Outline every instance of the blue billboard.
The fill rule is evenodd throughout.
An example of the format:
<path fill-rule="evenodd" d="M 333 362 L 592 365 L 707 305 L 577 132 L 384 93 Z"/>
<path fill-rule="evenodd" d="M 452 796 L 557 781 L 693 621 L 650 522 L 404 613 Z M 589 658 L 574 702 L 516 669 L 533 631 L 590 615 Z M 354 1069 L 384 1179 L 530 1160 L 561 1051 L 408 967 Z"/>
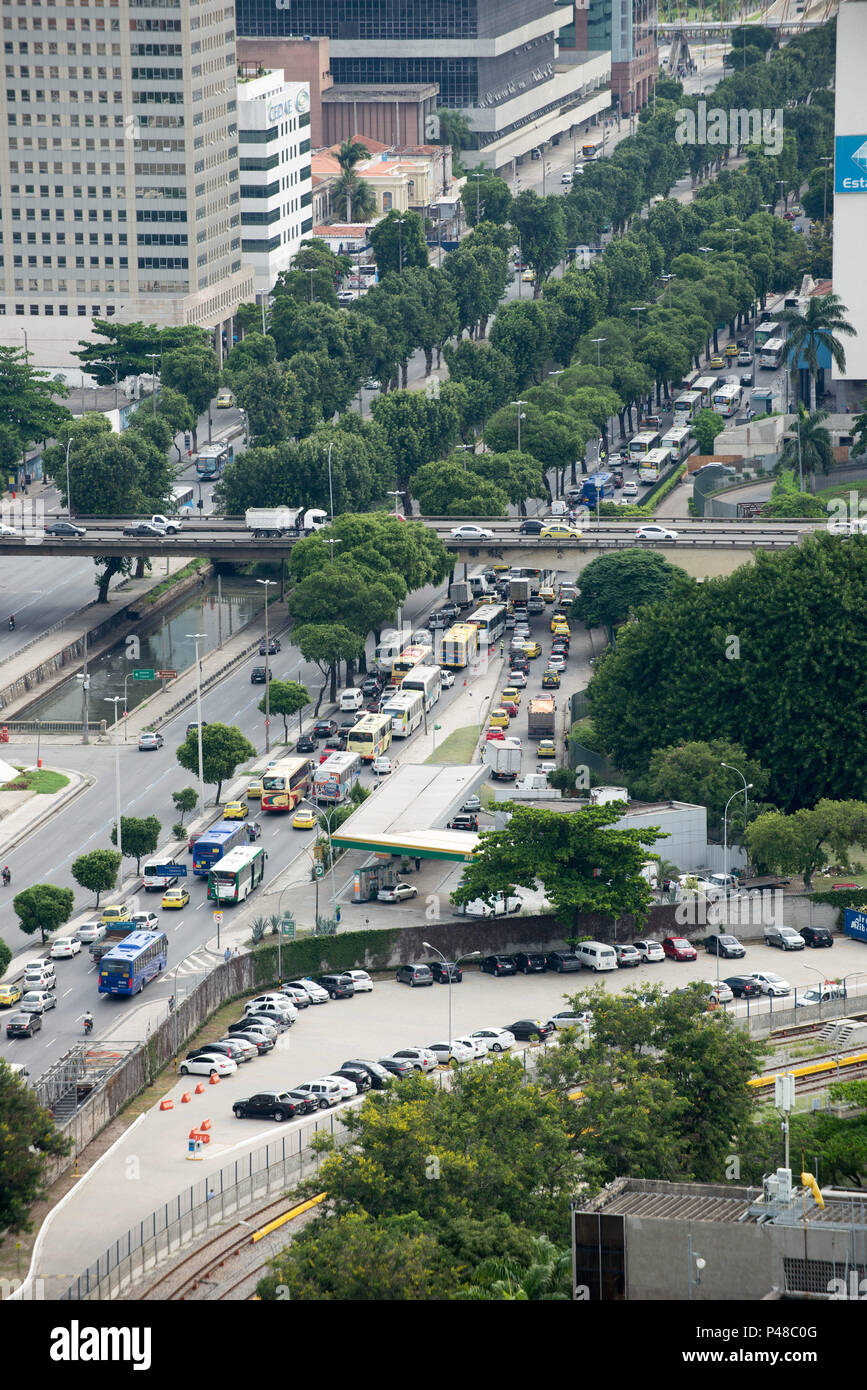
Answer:
<path fill-rule="evenodd" d="M 848 135 L 835 137 L 835 175 L 834 188 L 835 194 L 841 194 L 857 192 L 867 192 L 867 135 Z"/>

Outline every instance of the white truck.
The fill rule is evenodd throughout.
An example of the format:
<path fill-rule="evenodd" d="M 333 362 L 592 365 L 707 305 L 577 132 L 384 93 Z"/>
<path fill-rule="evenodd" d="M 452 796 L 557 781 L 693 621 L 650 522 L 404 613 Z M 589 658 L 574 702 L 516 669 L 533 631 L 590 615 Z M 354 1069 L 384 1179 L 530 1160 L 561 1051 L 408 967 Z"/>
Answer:
<path fill-rule="evenodd" d="M 245 513 L 245 525 L 253 534 L 254 538 L 280 537 L 286 535 L 309 534 L 327 524 L 329 515 L 324 510 L 315 508 L 305 509 L 285 506 L 273 508 L 248 508 Z"/>
<path fill-rule="evenodd" d="M 150 519 L 152 525 L 161 527 L 165 534 L 176 534 L 180 532 L 183 524 L 180 518 L 176 517 L 169 517 L 164 514 L 153 514 Z"/>
<path fill-rule="evenodd" d="M 514 780 L 521 770 L 522 750 L 520 739 L 514 738 L 506 738 L 502 740 L 493 740 L 486 743 L 484 758 L 493 778 L 500 780 Z"/>

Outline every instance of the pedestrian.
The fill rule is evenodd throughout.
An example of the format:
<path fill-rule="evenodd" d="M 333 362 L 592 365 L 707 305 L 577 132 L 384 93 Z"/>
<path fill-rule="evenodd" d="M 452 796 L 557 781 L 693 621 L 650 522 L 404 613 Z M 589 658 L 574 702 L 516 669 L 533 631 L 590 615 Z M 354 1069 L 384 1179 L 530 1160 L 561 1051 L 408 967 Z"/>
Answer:
<path fill-rule="evenodd" d="M 227 964 L 231 957 L 231 951 L 227 944 L 225 950 L 224 955 L 224 959 Z"/>
<path fill-rule="evenodd" d="M 504 641 L 501 637 L 499 645 L 500 655 L 502 656 L 504 653 Z"/>
<path fill-rule="evenodd" d="M 415 868 L 417 872 L 421 870 L 421 858 L 416 856 L 414 861 L 415 865 Z"/>
<path fill-rule="evenodd" d="M 236 959 L 240 957 L 239 949 L 236 944 L 233 950 L 232 955 L 233 959 Z"/>

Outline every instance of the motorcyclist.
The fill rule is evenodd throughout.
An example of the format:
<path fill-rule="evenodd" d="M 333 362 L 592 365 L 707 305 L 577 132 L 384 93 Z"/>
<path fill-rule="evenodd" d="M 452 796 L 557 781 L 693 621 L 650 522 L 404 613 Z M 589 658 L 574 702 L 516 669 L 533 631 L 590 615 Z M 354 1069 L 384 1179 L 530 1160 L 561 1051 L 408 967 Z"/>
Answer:
<path fill-rule="evenodd" d="M 92 1014 L 89 1010 L 85 1012 L 84 1019 L 84 1029 L 86 1033 L 92 1032 L 93 1024 L 93 1018 Z"/>
<path fill-rule="evenodd" d="M 8 622 L 8 626 L 10 631 L 15 631 L 15 620 L 14 615 L 10 615 Z"/>
<path fill-rule="evenodd" d="M 4 866 L 2 870 L 2 880 L 4 886 L 8 886 L 11 881 L 11 872 L 8 866 Z"/>

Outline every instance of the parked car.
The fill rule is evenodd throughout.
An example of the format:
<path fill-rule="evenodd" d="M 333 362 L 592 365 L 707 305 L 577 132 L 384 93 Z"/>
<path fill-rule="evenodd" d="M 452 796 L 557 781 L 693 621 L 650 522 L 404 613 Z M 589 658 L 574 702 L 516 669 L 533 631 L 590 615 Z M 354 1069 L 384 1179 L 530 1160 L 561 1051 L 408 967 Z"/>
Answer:
<path fill-rule="evenodd" d="M 467 915 L 482 918 L 505 916 L 519 912 L 523 906 L 521 898 L 511 896 L 507 898 L 500 897 L 495 899 L 492 904 L 480 899 L 476 899 L 465 905 L 457 905 L 454 910 L 462 915 Z"/>
<path fill-rule="evenodd" d="M 413 1075 L 414 1069 L 411 1063 L 403 1058 L 388 1055 L 379 1058 L 379 1065 L 387 1071 L 392 1076 L 399 1078 L 405 1078 Z"/>
<path fill-rule="evenodd" d="M 345 1066 L 334 1070 L 329 1074 L 340 1080 L 346 1080 L 355 1085 L 357 1093 L 361 1094 L 370 1090 L 372 1086 L 371 1076 L 359 1067 Z"/>
<path fill-rule="evenodd" d="M 622 968 L 640 965 L 642 960 L 641 956 L 635 947 L 630 944 L 614 944 L 614 948 L 618 966 Z"/>
<path fill-rule="evenodd" d="M 846 998 L 846 988 L 844 983 L 827 981 L 817 986 L 813 986 L 806 990 L 798 993 L 795 1002 L 797 1006 L 806 1006 L 823 1003 L 833 999 Z"/>
<path fill-rule="evenodd" d="M 237 1069 L 237 1063 L 229 1057 L 217 1052 L 212 1051 L 195 1055 L 188 1055 L 179 1067 L 180 1074 L 185 1075 L 189 1074 L 226 1076 L 234 1073 Z"/>
<path fill-rule="evenodd" d="M 307 994 L 313 1004 L 323 1004 L 329 1001 L 329 993 L 313 980 L 308 978 L 302 978 L 288 982 L 292 987 L 304 990 Z"/>
<path fill-rule="evenodd" d="M 372 760 L 371 766 L 371 770 L 374 775 L 379 776 L 389 775 L 393 769 L 393 764 L 391 758 L 386 756 L 381 755 Z"/>
<path fill-rule="evenodd" d="M 456 1038 L 449 1041 L 434 1042 L 429 1046 L 430 1053 L 436 1057 L 437 1063 L 449 1066 L 463 1064 L 475 1060 L 475 1050 L 473 1045 L 462 1042 Z"/>
<path fill-rule="evenodd" d="M 344 972 L 353 982 L 355 993 L 366 992 L 372 992 L 373 988 L 373 982 L 369 974 L 365 970 L 359 969 L 354 969 Z"/>
<path fill-rule="evenodd" d="M 261 1055 L 274 1049 L 276 1041 L 276 1032 L 271 1036 L 253 1025 L 246 1029 L 240 1022 L 229 1026 L 227 1033 L 233 1038 L 248 1042 L 256 1049 L 257 1055 Z"/>
<path fill-rule="evenodd" d="M 506 975 L 513 975 L 517 973 L 515 963 L 512 957 L 508 955 L 493 954 L 483 958 L 480 964 L 480 968 L 483 972 L 498 977 Z"/>
<path fill-rule="evenodd" d="M 663 939 L 662 946 L 665 956 L 675 961 L 693 961 L 697 959 L 697 953 L 694 947 L 684 937 L 668 937 Z"/>
<path fill-rule="evenodd" d="M 81 940 L 76 936 L 68 936 L 55 939 L 51 946 L 49 954 L 52 959 L 71 958 L 81 952 Z"/>
<path fill-rule="evenodd" d="M 761 987 L 752 975 L 740 975 L 738 976 L 726 977 L 725 982 L 730 988 L 735 998 L 745 997 L 747 998 L 756 997 L 761 994 Z"/>
<path fill-rule="evenodd" d="M 296 986 L 284 984 L 280 988 L 280 993 L 285 995 L 292 1003 L 297 1010 L 302 1010 L 308 1008 L 312 1002 L 310 997 L 307 992 Z"/>
<path fill-rule="evenodd" d="M 329 1073 L 319 1080 L 323 1082 L 336 1082 L 339 1088 L 341 1100 L 350 1100 L 358 1094 L 358 1089 L 354 1082 L 348 1078 L 333 1073 Z"/>
<path fill-rule="evenodd" d="M 293 1088 L 288 1088 L 286 1093 L 298 1108 L 298 1115 L 306 1115 L 315 1113 L 319 1108 L 316 1100 L 307 1093 Z"/>
<path fill-rule="evenodd" d="M 534 973 L 544 973 L 547 969 L 547 962 L 545 954 L 541 952 L 521 952 L 513 954 L 512 959 L 517 971 L 525 974 Z"/>
<path fill-rule="evenodd" d="M 446 984 L 451 983 L 461 983 L 463 978 L 461 966 L 449 961 L 444 962 L 437 960 L 429 963 L 429 968 L 435 982 Z"/>
<path fill-rule="evenodd" d="M 806 944 L 803 936 L 792 928 L 781 926 L 765 926 L 764 931 L 764 940 L 766 945 L 779 947 L 784 950 L 803 950 Z"/>
<path fill-rule="evenodd" d="M 510 1030 L 498 1027 L 485 1027 L 473 1032 L 471 1036 L 484 1042 L 490 1052 L 500 1053 L 513 1047 L 515 1040 L 515 1036 Z"/>
<path fill-rule="evenodd" d="M 138 743 L 138 751 L 156 751 L 162 748 L 164 744 L 164 738 L 159 732 L 144 732 L 139 736 Z"/>
<path fill-rule="evenodd" d="M 218 1054 L 228 1057 L 240 1064 L 254 1059 L 258 1054 L 258 1049 L 250 1042 L 232 1035 L 222 1040 L 193 1049 L 187 1054 L 188 1058 L 193 1058 L 211 1053 Z"/>
<path fill-rule="evenodd" d="M 397 1058 L 408 1061 L 415 1070 L 426 1073 L 435 1069 L 438 1064 L 438 1058 L 432 1050 L 422 1047 L 410 1047 L 397 1050 L 391 1055 Z"/>
<path fill-rule="evenodd" d="M 654 940 L 646 939 L 637 940 L 632 943 L 637 951 L 643 963 L 650 962 L 659 962 L 665 960 L 665 953 L 660 943 Z"/>
<path fill-rule="evenodd" d="M 722 958 L 740 958 L 746 955 L 745 949 L 735 936 L 728 934 L 718 934 L 706 939 L 705 948 L 708 953 L 718 955 Z"/>
<path fill-rule="evenodd" d="M 833 947 L 833 936 L 829 929 L 824 927 L 808 926 L 800 929 L 800 934 L 806 945 L 814 948 Z"/>
<path fill-rule="evenodd" d="M 547 953 L 546 964 L 548 969 L 558 973 L 576 972 L 582 968 L 581 960 L 574 951 L 563 951 L 558 950 Z"/>
<path fill-rule="evenodd" d="M 396 969 L 396 981 L 414 987 L 431 985 L 435 982 L 430 968 L 423 964 L 404 964 Z"/>
<path fill-rule="evenodd" d="M 343 1100 L 344 1096 L 340 1081 L 335 1078 L 327 1079 L 323 1079 L 311 1082 L 304 1083 L 292 1089 L 304 1095 L 309 1096 L 316 1104 L 320 1110 L 331 1108 Z"/>
<path fill-rule="evenodd" d="M 317 977 L 317 983 L 326 990 L 332 1000 L 353 997 L 355 992 L 355 987 L 351 976 L 345 972 L 325 974 Z"/>
<path fill-rule="evenodd" d="M 793 991 L 791 983 L 773 972 L 752 972 L 752 976 L 759 985 L 762 993 L 775 997 L 785 997 Z"/>
<path fill-rule="evenodd" d="M 6 1024 L 6 1036 L 10 1038 L 17 1037 L 31 1037 L 42 1027 L 42 1017 L 40 1013 L 21 1012 L 10 1015 Z"/>
<path fill-rule="evenodd" d="M 263 993 L 256 997 L 245 1005 L 245 1013 L 266 1012 L 270 1009 L 286 1014 L 293 1023 L 297 1017 L 297 1010 L 291 1000 L 281 991 Z"/>
<path fill-rule="evenodd" d="M 734 994 L 730 986 L 723 979 L 718 984 L 715 982 L 706 982 L 706 987 L 709 991 L 708 999 L 710 1004 L 722 1004 L 730 1002 L 734 999 Z"/>
<path fill-rule="evenodd" d="M 360 1070 L 368 1075 L 373 1089 L 386 1089 L 391 1083 L 391 1072 L 378 1062 L 363 1060 L 351 1059 L 341 1065 L 343 1066 L 334 1073 L 338 1074 L 342 1071 Z"/>
<path fill-rule="evenodd" d="M 398 883 L 392 886 L 380 889 L 377 893 L 377 901 L 385 903 L 396 903 L 409 900 L 418 896 L 418 889 L 414 886 L 403 883 Z"/>
<path fill-rule="evenodd" d="M 268 1118 L 280 1123 L 293 1119 L 301 1112 L 301 1102 L 294 1099 L 285 1091 L 269 1090 L 259 1092 L 252 1096 L 234 1101 L 232 1107 L 235 1118 Z"/>
<path fill-rule="evenodd" d="M 531 1019 L 524 1018 L 508 1025 L 507 1029 L 517 1040 L 542 1040 L 555 1031 L 555 1024 L 549 1020 Z"/>
<path fill-rule="evenodd" d="M 553 1023 L 556 1029 L 571 1027 L 589 1027 L 593 1015 L 587 1011 L 578 1011 L 571 1009 L 564 1009 L 550 1016 L 549 1022 Z"/>

